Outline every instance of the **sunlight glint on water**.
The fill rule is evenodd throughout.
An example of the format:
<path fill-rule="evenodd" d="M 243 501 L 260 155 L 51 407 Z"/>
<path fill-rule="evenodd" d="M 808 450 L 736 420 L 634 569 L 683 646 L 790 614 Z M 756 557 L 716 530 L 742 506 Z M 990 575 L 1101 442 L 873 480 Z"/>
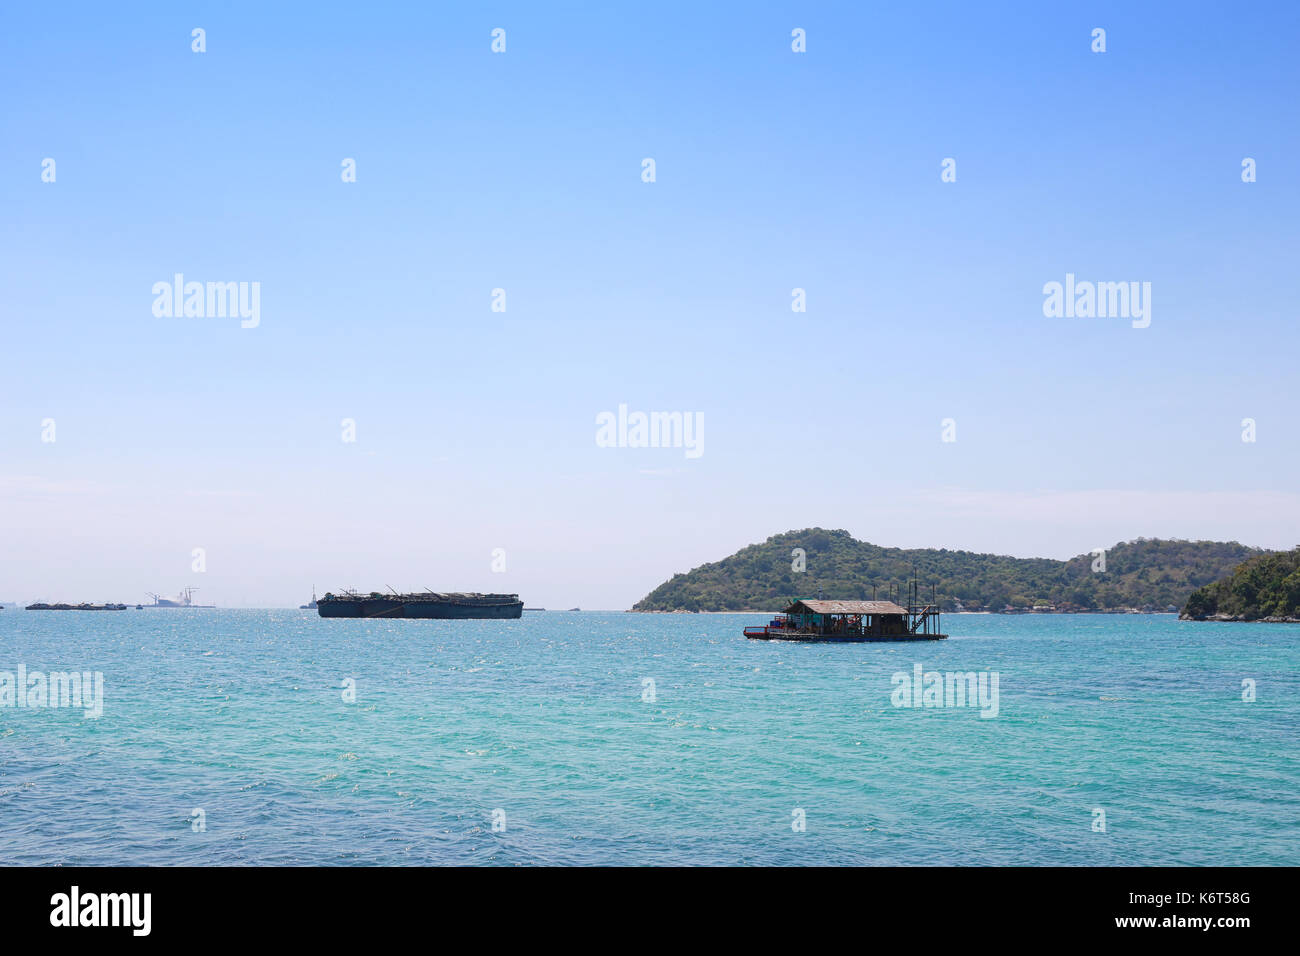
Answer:
<path fill-rule="evenodd" d="M 862 863 L 867 864 L 1298 864 L 1300 626 L 1189 624 L 1167 616 L 945 616 L 950 640 L 938 643 L 799 646 L 743 640 L 740 630 L 764 616 L 529 613 L 520 621 L 325 621 L 306 611 L 0 612 L 0 670 L 100 670 L 105 680 L 104 717 L 88 721 L 77 711 L 0 707 L 0 864 Z M 901 709 L 890 705 L 891 676 L 920 662 L 926 670 L 999 672 L 1000 716 L 982 720 L 977 709 Z M 1258 701 L 1240 699 L 1245 678 L 1256 680 Z M 356 679 L 356 704 L 343 701 L 344 679 Z M 1092 830 L 1097 808 L 1106 812 L 1107 833 Z M 806 832 L 791 829 L 795 809 L 804 810 Z M 644 679 L 654 680 L 654 702 L 642 700 Z M 505 831 L 492 831 L 496 809 L 504 811 Z"/>

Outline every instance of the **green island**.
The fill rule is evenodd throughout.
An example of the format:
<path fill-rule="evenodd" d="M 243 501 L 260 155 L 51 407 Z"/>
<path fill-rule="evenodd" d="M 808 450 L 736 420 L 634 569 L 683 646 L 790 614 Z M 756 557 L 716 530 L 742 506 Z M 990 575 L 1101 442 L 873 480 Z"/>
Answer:
<path fill-rule="evenodd" d="M 794 599 L 823 595 L 829 599 L 853 600 L 886 599 L 892 586 L 904 594 L 915 569 L 923 600 L 929 600 L 933 590 L 943 611 L 1067 613 L 1099 611 L 1177 612 L 1197 589 L 1230 575 L 1242 562 L 1268 556 L 1266 551 L 1236 543 L 1138 538 L 1104 550 L 1104 571 L 1095 552 L 1064 560 L 1025 558 L 943 549 L 892 549 L 854 539 L 847 531 L 814 528 L 778 534 L 718 561 L 673 576 L 634 605 L 632 611 L 658 612 L 779 611 Z"/>
<path fill-rule="evenodd" d="M 1288 552 L 1258 554 L 1244 561 L 1227 576 L 1197 590 L 1190 595 L 1180 617 L 1186 620 L 1300 622 L 1300 547 Z"/>

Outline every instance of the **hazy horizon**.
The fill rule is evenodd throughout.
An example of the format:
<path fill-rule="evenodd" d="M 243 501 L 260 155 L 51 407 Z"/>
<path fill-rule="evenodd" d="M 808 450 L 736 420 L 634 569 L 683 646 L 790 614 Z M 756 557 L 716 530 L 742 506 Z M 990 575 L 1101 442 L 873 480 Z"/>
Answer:
<path fill-rule="evenodd" d="M 1167 10 L 1084 3 L 1015 10 L 746 6 L 539 10 L 520 3 L 479 10 L 403 9 L 399 16 L 315 16 L 241 3 L 181 11 L 160 3 L 53 18 L 37 6 L 0 13 L 0 70 L 6 92 L 0 179 L 6 273 L 0 385 L 0 600 L 130 601 L 198 586 L 202 604 L 283 608 L 339 588 L 517 591 L 529 607 L 625 609 L 670 577 L 787 530 L 822 526 L 886 547 L 930 547 L 1061 560 L 1138 537 L 1208 539 L 1282 550 L 1300 543 L 1295 291 L 1297 7 L 1265 3 L 1225 15 L 1210 3 Z M 159 285 L 257 282 L 257 314 L 176 317 Z M 682 414 L 697 444 L 610 448 L 598 424 L 620 411 Z M 1132 288 L 1134 316 L 1049 316 L 1046 287 L 1079 281 Z"/>
<path fill-rule="evenodd" d="M 729 551 L 664 574 L 661 579 L 649 585 L 633 600 L 622 606 L 581 606 L 561 601 L 551 604 L 530 600 L 527 595 L 522 595 L 527 607 L 556 611 L 567 610 L 574 606 L 593 611 L 624 611 L 661 584 L 669 580 L 674 574 L 688 572 L 702 565 L 723 560 L 748 545 L 760 544 L 773 536 L 810 529 L 792 528 L 750 541 Z M 857 540 L 887 548 L 900 548 L 906 550 L 945 547 L 949 550 L 1023 558 L 1051 558 L 1057 560 L 1066 560 L 1091 553 L 1092 548 L 1066 554 L 1012 554 L 973 548 L 955 548 L 944 545 L 902 546 L 859 538 L 854 535 Z M 306 598 L 287 597 L 283 603 L 253 604 L 228 603 L 217 606 L 234 609 L 245 608 L 295 608 L 306 602 Z M 0 595 L 0 603 L 30 603 L 34 601 L 61 601 L 78 602 L 92 599 L 84 597 L 51 597 L 47 595 L 17 597 Z M 174 590 L 153 592 L 164 598 L 175 596 L 185 587 L 194 587 L 198 589 L 193 599 L 196 604 L 211 604 L 215 599 L 205 593 L 200 585 L 182 585 Z M 144 598 L 106 596 L 93 598 L 94 603 L 118 602 L 130 604 L 150 603 L 149 591 Z M 396 591 L 445 590 L 469 590 L 468 586 L 459 588 L 411 585 L 394 587 Z M 313 587 L 317 596 L 332 590 L 336 592 L 344 588 L 337 586 L 309 586 L 308 597 Z M 1136 536 L 1109 542 L 1099 542 L 1096 547 L 1109 548 L 1116 544 L 1134 540 L 1138 537 L 1157 537 L 1153 536 Z M 371 585 L 357 586 L 357 590 L 386 592 L 389 585 L 375 586 Z M 1285 550 L 1290 548 L 1273 548 L 1239 540 L 1238 543 L 1267 550 Z M 1209 540 L 1228 541 L 1232 539 L 1181 538 L 1192 541 Z M 827 527 L 822 530 L 848 530 Z M 1160 536 L 1168 540 L 1179 536 Z M 495 580 L 504 574 L 492 574 Z M 487 584 L 479 590 L 490 590 Z M 883 587 L 886 582 L 883 578 L 880 583 Z"/>

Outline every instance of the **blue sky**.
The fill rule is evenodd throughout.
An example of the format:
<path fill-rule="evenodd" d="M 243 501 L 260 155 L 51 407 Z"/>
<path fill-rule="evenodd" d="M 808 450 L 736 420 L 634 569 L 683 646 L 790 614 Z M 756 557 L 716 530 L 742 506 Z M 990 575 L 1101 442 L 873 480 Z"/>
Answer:
<path fill-rule="evenodd" d="M 1296 401 L 1297 35 L 1296 5 L 942 4 L 895 10 L 855 4 L 624 4 L 310 5 L 221 4 L 6 8 L 0 19 L 3 376 L 0 380 L 0 599 L 133 599 L 194 584 L 219 605 L 295 604 L 312 587 L 509 589 L 542 606 L 626 607 L 669 575 L 792 527 L 839 526 L 875 543 L 1064 557 L 1140 535 L 1227 539 L 1280 548 L 1300 543 Z M 1152 325 L 1136 330 L 1124 318 L 1044 318 L 1042 286 L 1070 272 L 1085 280 L 1151 282 Z M 260 326 L 243 330 L 236 318 L 155 318 L 151 287 L 180 271 L 190 280 L 260 282 Z M 619 405 L 702 415 L 705 453 L 596 446 L 595 416 Z M 1258 182 L 1241 182 L 1242 158 L 1257 160 Z M 793 28 L 807 30 L 807 53 L 790 51 Z M 957 182 L 939 181 L 944 158 L 957 160 Z M 506 573 L 491 572 L 491 549 L 506 549 Z M 357 182 L 340 181 L 342 159 L 356 159 Z M 794 287 L 807 290 L 807 312 L 790 311 Z M 206 30 L 206 53 L 191 52 L 192 28 Z M 206 572 L 191 571 L 192 548 L 206 548 Z M 506 289 L 506 313 L 490 310 L 492 289 Z M 1106 29 L 1106 53 L 1091 52 L 1093 28 Z M 1244 417 L 1257 420 L 1257 442 L 1241 441 Z M 940 441 L 942 419 L 956 420 L 957 441 Z M 356 420 L 357 441 L 341 441 L 341 419 Z M 506 53 L 489 49 L 496 27 L 506 29 Z M 40 181 L 44 158 L 56 160 L 56 182 Z M 641 181 L 644 157 L 656 160 L 656 182 Z M 56 420 L 56 442 L 41 441 L 44 419 Z"/>

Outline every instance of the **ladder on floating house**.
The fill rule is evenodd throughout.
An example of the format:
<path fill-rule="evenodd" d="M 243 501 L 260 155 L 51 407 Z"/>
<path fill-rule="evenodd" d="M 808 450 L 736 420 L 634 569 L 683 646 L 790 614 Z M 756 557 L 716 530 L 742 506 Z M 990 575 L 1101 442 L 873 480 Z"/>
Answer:
<path fill-rule="evenodd" d="M 918 611 L 915 607 L 909 608 L 909 614 L 912 618 L 912 622 L 910 626 L 910 633 L 914 635 L 918 632 L 931 616 L 938 616 L 938 607 L 934 604 L 927 604 Z"/>

